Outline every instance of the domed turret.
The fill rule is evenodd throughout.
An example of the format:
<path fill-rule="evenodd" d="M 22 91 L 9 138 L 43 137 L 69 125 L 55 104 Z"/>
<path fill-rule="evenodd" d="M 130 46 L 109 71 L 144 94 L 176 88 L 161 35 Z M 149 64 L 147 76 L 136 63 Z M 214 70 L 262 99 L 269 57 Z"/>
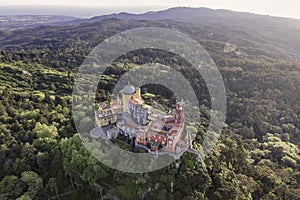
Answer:
<path fill-rule="evenodd" d="M 135 92 L 135 90 L 134 86 L 133 86 L 128 83 L 129 84 L 125 86 L 123 90 L 122 97 L 123 110 L 124 112 L 128 112 L 128 103 L 132 96 Z"/>
<path fill-rule="evenodd" d="M 134 86 L 128 84 L 128 85 L 125 86 L 123 90 L 123 94 L 130 95 L 134 94 L 135 93 L 135 89 Z"/>

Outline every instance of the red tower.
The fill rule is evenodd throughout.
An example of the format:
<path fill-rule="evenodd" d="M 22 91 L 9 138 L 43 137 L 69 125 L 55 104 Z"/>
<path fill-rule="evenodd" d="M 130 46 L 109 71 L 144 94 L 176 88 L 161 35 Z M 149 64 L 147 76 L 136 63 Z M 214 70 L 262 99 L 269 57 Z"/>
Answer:
<path fill-rule="evenodd" d="M 175 116 L 176 122 L 174 123 L 183 123 L 184 121 L 184 117 L 183 106 L 184 102 L 182 101 L 178 102 L 176 104 L 176 111 Z"/>

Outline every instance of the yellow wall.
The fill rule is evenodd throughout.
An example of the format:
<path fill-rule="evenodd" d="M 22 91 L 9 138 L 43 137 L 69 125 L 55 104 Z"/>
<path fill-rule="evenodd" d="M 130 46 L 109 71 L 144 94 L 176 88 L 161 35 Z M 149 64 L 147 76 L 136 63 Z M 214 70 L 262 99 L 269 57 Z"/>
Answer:
<path fill-rule="evenodd" d="M 135 98 L 141 99 L 141 89 L 139 88 L 136 89 Z"/>
<path fill-rule="evenodd" d="M 123 112 L 128 112 L 128 103 L 131 97 L 131 95 L 122 94 L 122 100 L 123 108 Z"/>

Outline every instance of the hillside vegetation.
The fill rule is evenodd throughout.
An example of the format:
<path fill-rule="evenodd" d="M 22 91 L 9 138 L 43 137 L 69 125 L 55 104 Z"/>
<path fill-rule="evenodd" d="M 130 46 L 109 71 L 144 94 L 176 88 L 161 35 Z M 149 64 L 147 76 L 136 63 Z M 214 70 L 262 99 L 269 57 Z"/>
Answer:
<path fill-rule="evenodd" d="M 148 199 L 300 199 L 300 65 L 297 59 L 300 53 L 298 32 L 300 23 L 295 20 L 257 16 L 226 11 L 218 11 L 213 15 L 206 15 L 206 23 L 198 23 L 192 20 L 194 15 L 185 14 L 185 9 L 176 8 L 187 20 L 162 19 L 158 20 L 148 19 L 104 19 L 100 21 L 64 26 L 45 26 L 0 33 L 0 114 L 0 156 L 0 199 L 47 199 L 59 197 L 62 199 Z M 127 174 L 110 169 L 96 160 L 83 146 L 74 126 L 71 114 L 72 90 L 75 75 L 81 63 L 92 48 L 113 34 L 130 29 L 149 26 L 164 27 L 180 31 L 188 35 L 204 46 L 215 61 L 223 77 L 227 94 L 227 113 L 226 126 L 217 145 L 203 163 L 196 162 L 194 154 L 185 153 L 180 160 L 158 171 L 142 174 Z M 189 74 L 193 74 L 188 63 L 176 56 L 160 51 L 142 50 L 128 53 L 117 60 L 107 69 L 105 78 L 99 83 L 98 100 L 105 100 L 110 98 L 109 94 L 117 78 L 137 64 L 161 62 Z M 210 117 L 210 100 L 204 81 L 190 76 L 195 88 L 201 88 L 198 98 L 201 103 L 201 125 L 193 143 L 194 149 L 200 149 Z M 241 19 L 246 16 L 265 19 L 269 23 L 277 24 L 279 28 L 277 32 L 269 27 L 261 28 L 268 23 L 258 22 L 260 28 L 253 24 L 243 24 Z M 159 96 L 150 98 L 149 102 L 162 101 L 167 98 L 168 91 L 163 91 Z M 156 86 L 141 88 L 149 94 L 159 92 Z M 298 25 L 290 27 L 284 20 Z M 212 23 L 215 19 L 222 20 L 218 23 Z M 288 34 L 282 34 L 283 28 Z"/>

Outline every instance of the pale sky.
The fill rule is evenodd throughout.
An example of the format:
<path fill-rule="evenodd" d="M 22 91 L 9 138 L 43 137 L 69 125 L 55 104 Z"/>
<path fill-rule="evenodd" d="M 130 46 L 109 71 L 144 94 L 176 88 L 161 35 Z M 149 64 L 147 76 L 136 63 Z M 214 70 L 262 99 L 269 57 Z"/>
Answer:
<path fill-rule="evenodd" d="M 237 11 L 243 11 L 255 13 L 260 14 L 266 14 L 276 16 L 292 17 L 300 19 L 300 0 L 114 0 L 116 1 L 110 0 L 0 0 L 0 6 L 9 5 L 57 5 L 80 6 L 96 6 L 100 7 L 123 6 L 133 7 L 138 6 L 162 6 L 162 8 L 179 6 L 198 7 L 207 7 L 217 9 L 227 9 Z"/>

